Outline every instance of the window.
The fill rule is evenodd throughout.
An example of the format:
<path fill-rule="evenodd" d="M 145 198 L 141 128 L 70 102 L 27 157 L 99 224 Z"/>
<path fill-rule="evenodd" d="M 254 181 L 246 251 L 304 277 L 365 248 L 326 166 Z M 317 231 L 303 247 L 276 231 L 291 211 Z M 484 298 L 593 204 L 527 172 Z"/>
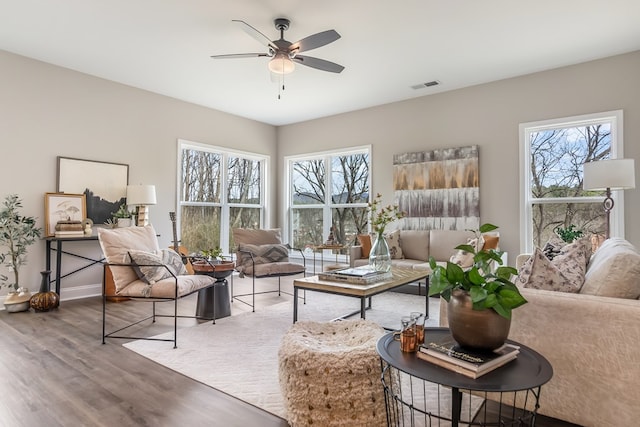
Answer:
<path fill-rule="evenodd" d="M 604 236 L 605 216 L 603 208 L 604 192 L 583 191 L 583 163 L 623 157 L 622 135 L 617 131 L 622 128 L 622 110 L 520 125 L 521 169 L 522 182 L 521 199 L 521 252 L 532 252 L 535 246 L 541 247 L 550 238 L 557 228 L 566 228 L 572 225 L 586 235 L 594 234 Z M 611 214 L 611 235 L 624 236 L 622 192 L 615 191 L 613 195 L 616 205 Z"/>
<path fill-rule="evenodd" d="M 237 227 L 248 228 L 259 228 L 263 225 L 265 207 L 264 198 L 266 158 L 262 156 L 236 152 L 226 149 L 189 142 L 180 140 L 179 145 L 180 172 L 179 181 L 179 220 L 182 245 L 192 252 L 219 247 L 227 254 L 234 248 L 230 229 Z"/>
<path fill-rule="evenodd" d="M 286 158 L 288 185 L 289 238 L 292 246 L 303 249 L 325 242 L 331 233 L 336 242 L 345 246 L 351 246 L 358 235 L 367 231 L 367 204 L 369 200 L 370 176 L 369 178 L 370 151 L 368 147 L 336 152 L 312 154 Z"/>

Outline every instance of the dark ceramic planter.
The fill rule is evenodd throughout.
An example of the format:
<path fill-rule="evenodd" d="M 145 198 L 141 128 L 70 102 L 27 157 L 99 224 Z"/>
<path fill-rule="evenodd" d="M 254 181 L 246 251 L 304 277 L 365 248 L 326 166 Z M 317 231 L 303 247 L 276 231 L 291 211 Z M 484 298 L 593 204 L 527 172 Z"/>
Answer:
<path fill-rule="evenodd" d="M 448 320 L 451 333 L 455 341 L 463 347 L 475 350 L 486 351 L 490 351 L 502 346 L 508 337 L 511 320 L 501 316 L 491 309 L 479 310 L 474 311 L 469 293 L 455 289 L 452 293 L 448 306 Z"/>

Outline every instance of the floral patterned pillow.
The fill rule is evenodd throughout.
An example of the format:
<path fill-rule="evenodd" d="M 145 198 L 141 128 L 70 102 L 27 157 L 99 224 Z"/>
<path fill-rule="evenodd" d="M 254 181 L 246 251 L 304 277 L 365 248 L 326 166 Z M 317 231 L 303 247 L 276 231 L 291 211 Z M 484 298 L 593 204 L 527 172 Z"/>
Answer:
<path fill-rule="evenodd" d="M 516 283 L 520 286 L 531 288 L 574 293 L 578 293 L 584 283 L 586 269 L 591 253 L 591 245 L 588 239 L 584 238 L 564 246 L 555 257 L 551 260 L 537 247 L 534 253 L 521 268 Z"/>
<path fill-rule="evenodd" d="M 404 257 L 400 243 L 400 230 L 396 230 L 389 233 L 384 233 L 385 242 L 386 241 L 390 251 L 391 259 L 403 259 Z M 377 238 L 376 234 L 371 234 L 371 241 L 375 243 L 376 238 Z"/>
<path fill-rule="evenodd" d="M 404 258 L 404 254 L 402 252 L 402 246 L 400 246 L 400 230 L 396 230 L 389 233 L 385 233 L 384 238 L 389 246 L 389 251 L 391 254 L 391 259 L 400 259 Z"/>

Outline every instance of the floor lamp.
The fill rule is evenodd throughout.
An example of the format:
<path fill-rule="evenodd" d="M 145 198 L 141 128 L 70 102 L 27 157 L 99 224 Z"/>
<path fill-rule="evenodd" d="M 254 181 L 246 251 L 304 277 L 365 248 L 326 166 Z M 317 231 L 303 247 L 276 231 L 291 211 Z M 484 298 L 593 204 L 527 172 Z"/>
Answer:
<path fill-rule="evenodd" d="M 154 185 L 127 185 L 127 205 L 136 205 L 137 226 L 144 226 L 149 224 L 148 211 L 148 205 L 156 205 L 156 193 Z"/>
<path fill-rule="evenodd" d="M 583 179 L 583 188 L 586 190 L 606 190 L 606 196 L 603 204 L 606 215 L 606 239 L 610 238 L 610 213 L 614 205 L 614 201 L 611 195 L 611 190 L 622 190 L 635 188 L 635 182 L 634 159 L 614 159 L 610 160 L 606 160 L 589 162 L 584 164 Z"/>

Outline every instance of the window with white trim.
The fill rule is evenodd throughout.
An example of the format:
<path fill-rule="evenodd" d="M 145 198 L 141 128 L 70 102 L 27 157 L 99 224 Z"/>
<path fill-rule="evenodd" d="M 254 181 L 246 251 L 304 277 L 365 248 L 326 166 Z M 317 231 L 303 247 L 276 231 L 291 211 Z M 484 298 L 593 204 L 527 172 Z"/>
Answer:
<path fill-rule="evenodd" d="M 584 191 L 583 186 L 583 163 L 623 157 L 622 124 L 622 110 L 608 112 L 522 124 L 520 125 L 521 171 L 522 182 L 521 195 L 521 252 L 530 253 L 536 247 L 542 247 L 559 228 L 581 230 L 585 236 L 595 235 L 601 238 L 605 233 L 605 214 L 603 209 L 604 191 Z M 623 193 L 616 190 L 613 195 L 615 202 L 615 207 L 611 214 L 611 236 L 624 236 Z"/>
<path fill-rule="evenodd" d="M 261 228 L 264 221 L 266 173 L 267 157 L 223 148 L 179 140 L 179 168 L 178 187 L 179 203 L 178 221 L 182 245 L 192 252 L 220 247 L 226 255 L 234 249 L 231 232 L 231 228 Z"/>
<path fill-rule="evenodd" d="M 370 176 L 370 147 L 361 147 L 347 150 L 293 156 L 285 158 L 288 181 L 288 222 L 290 242 L 296 248 L 307 249 L 325 242 L 331 235 L 337 244 L 347 247 L 352 245 L 358 234 L 366 233 L 368 224 L 367 213 L 367 204 L 369 200 Z"/>

